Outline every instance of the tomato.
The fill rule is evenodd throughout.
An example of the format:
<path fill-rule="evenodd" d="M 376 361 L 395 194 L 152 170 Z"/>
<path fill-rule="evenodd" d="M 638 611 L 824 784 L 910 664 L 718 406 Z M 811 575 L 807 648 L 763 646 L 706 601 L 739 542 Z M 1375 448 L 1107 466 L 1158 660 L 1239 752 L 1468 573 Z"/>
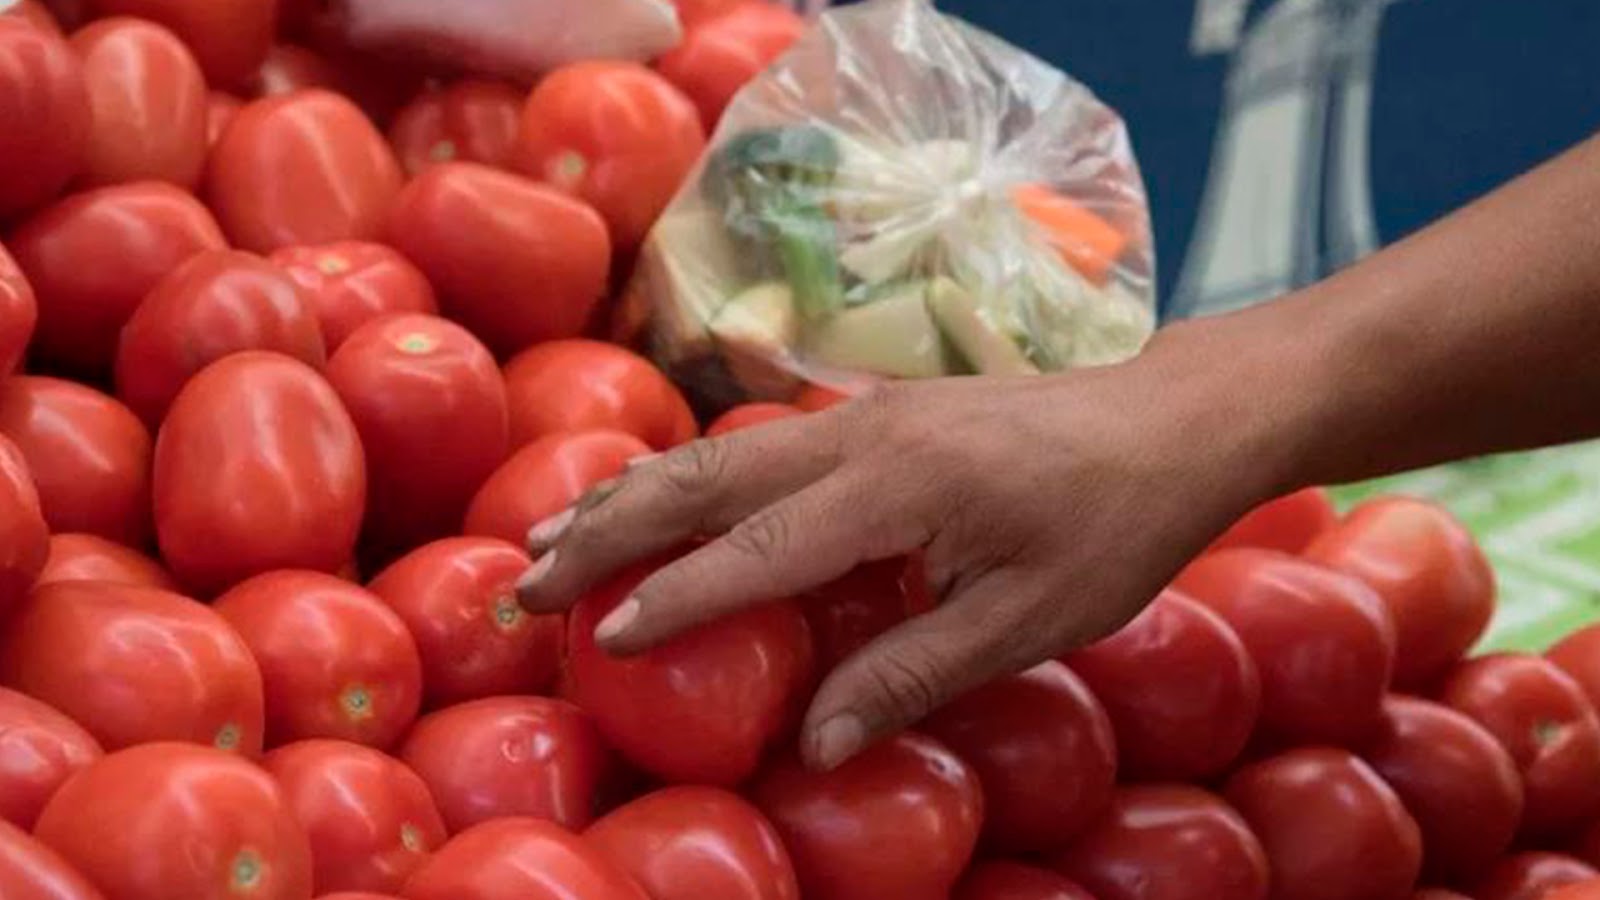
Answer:
<path fill-rule="evenodd" d="M 807 412 L 818 412 L 849 401 L 851 396 L 820 385 L 807 385 L 794 400 L 794 405 L 801 410 Z"/>
<path fill-rule="evenodd" d="M 37 324 L 38 312 L 37 300 L 30 284 L 4 246 L 0 243 L 0 378 L 8 377 L 18 368 L 24 356 Z"/>
<path fill-rule="evenodd" d="M 0 10 L 0 16 L 15 16 L 59 37 L 62 33 L 60 25 L 48 7 L 38 0 L 21 0 L 10 7 Z"/>
<path fill-rule="evenodd" d="M 15 443 L 27 460 L 45 518 L 52 532 L 85 532 L 132 546 L 144 546 L 152 535 L 150 472 L 153 451 L 150 433 L 131 411 L 108 395 L 78 383 L 45 377 L 17 376 L 0 383 L 0 432 Z"/>
<path fill-rule="evenodd" d="M 348 241 L 324 245 L 287 247 L 273 253 L 270 260 L 284 269 L 310 297 L 330 354 L 339 348 L 352 332 L 372 319 L 387 313 L 438 313 L 432 286 L 418 269 L 396 251 L 382 244 Z"/>
<path fill-rule="evenodd" d="M 519 449 L 482 484 L 469 506 L 463 523 L 466 534 L 490 536 L 521 545 L 531 527 L 573 505 L 588 489 L 623 472 L 629 460 L 651 454 L 651 447 L 632 435 L 613 431 L 585 431 L 547 436 Z"/>
<path fill-rule="evenodd" d="M 1523 852 L 1501 859 L 1486 877 L 1473 887 L 1472 893 L 1475 900 L 1545 900 L 1555 888 L 1581 883 L 1600 877 L 1600 871 L 1576 859 L 1562 854 L 1543 852 Z"/>
<path fill-rule="evenodd" d="M 159 179 L 192 190 L 198 183 L 207 152 L 207 91 L 205 79 L 193 55 L 171 31 L 150 21 L 129 18 L 109 18 L 92 23 L 72 36 L 71 45 L 81 59 L 93 112 L 82 182 L 89 185 L 103 185 Z"/>
<path fill-rule="evenodd" d="M 1302 490 L 1271 501 L 1248 513 L 1213 542 L 1210 549 L 1217 550 L 1239 547 L 1250 547 L 1275 550 L 1293 554 L 1300 554 L 1316 539 L 1338 525 L 1338 514 L 1326 489 L 1314 487 Z"/>
<path fill-rule="evenodd" d="M 560 615 L 534 616 L 523 610 L 514 593 L 514 582 L 529 568 L 530 560 L 518 547 L 495 539 L 463 537 L 445 539 L 420 547 L 389 566 L 372 581 L 369 588 L 399 614 L 416 640 L 422 661 L 427 701 L 433 707 L 489 696 L 542 691 L 553 683 L 560 663 L 564 621 Z"/>
<path fill-rule="evenodd" d="M 991 861 L 975 865 L 962 880 L 952 896 L 954 900 L 1096 900 L 1082 888 L 1062 876 L 1051 871 L 1020 863 L 1001 861 Z"/>
<path fill-rule="evenodd" d="M 792 858 L 806 900 L 911 900 L 947 896 L 967 865 L 979 835 L 984 803 L 976 775 L 955 755 L 932 739 L 908 732 L 881 742 L 827 774 L 808 771 L 792 756 L 783 757 L 752 786 L 751 796 L 777 829 Z"/>
<path fill-rule="evenodd" d="M 0 823 L 8 822 L 23 829 L 31 829 L 46 802 L 67 779 L 103 755 L 98 742 L 76 722 L 47 704 L 21 693 L 0 687 Z M 0 877 L 0 890 L 6 886 Z"/>
<path fill-rule="evenodd" d="M 331 387 L 312 368 L 288 357 L 266 352 L 245 352 L 226 357 L 197 373 L 174 401 L 159 435 L 155 452 L 153 485 L 156 528 L 163 556 L 180 582 L 208 596 L 252 575 L 282 567 L 335 572 L 351 558 L 365 502 L 365 469 L 357 430 Z"/>
<path fill-rule="evenodd" d="M 427 541 L 458 532 L 467 506 L 480 486 L 495 470 L 510 451 L 505 383 L 491 353 L 464 328 L 434 316 L 405 313 L 372 321 L 353 332 L 329 362 L 327 376 L 357 426 L 365 453 L 369 483 L 365 541 L 380 551 L 409 550 Z"/>
<path fill-rule="evenodd" d="M 679 20 L 685 28 L 690 28 L 700 23 L 722 15 L 748 0 L 669 0 L 677 11 Z"/>
<path fill-rule="evenodd" d="M 120 584 L 175 591 L 176 585 L 168 572 L 155 560 L 132 548 L 92 534 L 80 533 L 58 533 L 50 536 L 48 559 L 37 580 L 37 585 L 69 581 L 105 581 Z"/>
<path fill-rule="evenodd" d="M 865 563 L 835 581 L 809 592 L 802 598 L 803 610 L 811 631 L 817 672 L 827 672 L 879 636 L 913 616 L 930 610 L 933 605 L 927 594 L 925 577 L 917 557 L 901 557 Z"/>
<path fill-rule="evenodd" d="M 1395 497 L 1372 500 L 1354 509 L 1339 526 L 1313 543 L 1306 553 L 1308 559 L 1361 578 L 1375 589 L 1389 608 L 1397 625 L 1398 649 L 1395 683 L 1400 688 L 1428 687 L 1473 646 L 1486 629 L 1492 615 L 1495 591 L 1493 571 L 1467 529 L 1444 509 L 1419 499 Z"/>
<path fill-rule="evenodd" d="M 388 894 L 380 894 L 369 892 L 338 892 L 322 895 L 316 900 L 401 900 L 397 896 Z"/>
<path fill-rule="evenodd" d="M 791 723 L 798 704 L 811 685 L 812 657 L 809 632 L 803 617 L 791 602 L 773 602 L 703 626 L 640 655 L 624 658 L 613 657 L 595 645 L 594 630 L 601 619 L 623 602 L 652 571 L 651 564 L 638 565 L 582 597 L 569 616 L 566 684 L 568 696 L 592 715 L 607 741 L 640 769 L 672 782 L 732 786 L 754 773 L 763 753 Z"/>
<path fill-rule="evenodd" d="M 526 93 L 502 82 L 467 79 L 420 94 L 398 113 L 389 131 L 389 138 L 406 172 L 414 176 L 430 165 L 458 160 L 500 167 L 509 165 L 516 145 Z"/>
<path fill-rule="evenodd" d="M 1369 766 L 1345 751 L 1328 748 L 1298 749 L 1248 765 L 1234 774 L 1227 783 L 1226 796 L 1260 837 L 1270 863 L 1273 900 L 1406 900 L 1416 884 L 1423 854 L 1419 827 L 1400 800 Z"/>
<path fill-rule="evenodd" d="M 661 74 L 693 101 L 707 130 L 713 130 L 727 107 L 738 92 L 794 44 L 804 32 L 804 22 L 796 13 L 781 4 L 766 2 L 744 2 L 722 16 L 690 26 L 680 44 L 657 60 L 656 65 Z"/>
<path fill-rule="evenodd" d="M 791 417 L 804 415 L 803 411 L 789 404 L 777 403 L 747 403 L 729 410 L 712 423 L 706 431 L 706 437 L 715 437 Z"/>
<path fill-rule="evenodd" d="M 224 239 L 212 215 L 190 194 L 166 183 L 141 183 L 102 188 L 76 194 L 37 213 L 12 233 L 10 246 L 16 260 L 32 284 L 38 300 L 39 320 L 33 350 L 42 359 L 78 374 L 97 377 L 110 372 L 120 330 L 148 292 L 172 269 L 200 251 L 225 249 Z"/>
<path fill-rule="evenodd" d="M 1123 773 L 1146 780 L 1199 780 L 1218 775 L 1241 755 L 1256 725 L 1261 703 L 1261 684 L 1256 666 L 1239 637 L 1219 616 L 1178 592 L 1169 590 L 1160 595 L 1142 614 L 1116 634 L 1063 659 L 1104 705 L 1114 728 Z"/>
<path fill-rule="evenodd" d="M 315 890 L 320 893 L 341 890 L 395 891 L 447 839 L 444 825 L 425 783 L 401 762 L 371 748 L 335 740 L 310 740 L 284 746 L 265 755 L 261 766 L 275 779 L 295 817 L 311 839 Z"/>
<path fill-rule="evenodd" d="M 276 23 L 276 0 L 95 0 L 89 2 L 101 15 L 127 15 L 155 21 L 173 30 L 194 53 L 209 83 L 220 88 L 234 88 L 244 84 L 266 56 Z"/>
<path fill-rule="evenodd" d="M 628 62 L 586 61 L 563 66 L 545 77 L 533 91 L 522 114 L 516 161 L 523 172 L 583 199 L 604 216 L 615 246 L 628 249 L 639 245 L 695 166 L 706 146 L 705 131 L 690 100 L 667 80 L 640 64 Z"/>
<path fill-rule="evenodd" d="M 1544 656 L 1575 680 L 1584 691 L 1590 702 L 1600 708 L 1600 625 L 1591 625 L 1572 633 L 1549 649 Z"/>
<path fill-rule="evenodd" d="M 584 331 L 606 290 L 611 264 L 611 247 L 602 218 L 589 207 L 537 182 L 473 163 L 445 163 L 428 168 L 408 184 L 394 205 L 387 233 L 388 241 L 419 266 L 437 290 L 443 313 L 467 327 L 503 358 L 538 342 L 577 336 Z M 538 285 L 537 297 L 529 296 L 528 285 Z"/>
<path fill-rule="evenodd" d="M 213 90 L 208 93 L 207 106 L 206 145 L 208 150 L 213 146 L 244 104 L 241 99 L 225 92 Z"/>
<path fill-rule="evenodd" d="M 1441 701 L 1477 721 L 1509 752 L 1522 777 L 1525 795 L 1522 831 L 1531 836 L 1555 834 L 1576 826 L 1600 811 L 1600 718 L 1579 685 L 1554 664 L 1535 655 L 1499 654 L 1462 662 L 1446 681 L 1439 696 Z"/>
<path fill-rule="evenodd" d="M 0 120 L 7 124 L 0 132 L 0 222 L 50 201 L 82 170 L 91 124 L 89 97 L 81 64 L 60 35 L 35 26 L 19 16 L 0 16 Z"/>
<path fill-rule="evenodd" d="M 0 895 L 10 900 L 102 900 L 103 896 L 88 880 L 78 873 L 57 854 L 21 829 L 0 819 Z"/>
<path fill-rule="evenodd" d="M 1600 900 L 1600 878 L 1595 878 L 1558 887 L 1543 894 L 1541 900 Z"/>
<path fill-rule="evenodd" d="M 1262 683 L 1260 729 L 1268 739 L 1288 743 L 1352 746 L 1367 738 L 1379 723 L 1381 701 L 1390 684 L 1396 649 L 1395 627 L 1382 601 L 1362 581 L 1275 551 L 1239 549 L 1209 554 L 1195 562 L 1177 579 L 1176 588 L 1217 612 L 1237 633 L 1257 665 Z"/>
<path fill-rule="evenodd" d="M 118 396 L 152 428 L 157 427 L 180 390 L 196 372 L 220 358 L 246 349 L 273 350 L 320 369 L 327 360 L 320 328 L 307 297 L 282 270 L 256 255 L 237 251 L 211 251 L 195 255 L 161 280 L 129 319 L 122 333 L 114 366 Z"/>
<path fill-rule="evenodd" d="M 49 537 L 38 494 L 23 454 L 11 441 L 0 436 L 0 616 L 8 612 L 20 602 L 34 584 L 48 559 Z"/>
<path fill-rule="evenodd" d="M 511 406 L 512 446 L 519 447 L 558 432 L 604 429 L 632 434 L 658 450 L 665 450 L 697 438 L 699 430 L 693 414 L 682 394 L 660 370 L 643 358 L 619 346 L 581 339 L 543 343 L 522 352 L 505 367 L 505 378 Z"/>
<path fill-rule="evenodd" d="M 509 818 L 483 823 L 456 836 L 419 869 L 401 893 L 405 900 L 612 900 L 651 900 L 629 877 L 577 837 L 551 823 L 529 818 Z"/>
<path fill-rule="evenodd" d="M 265 900 L 302 900 L 311 894 L 312 866 L 308 840 L 272 777 L 250 762 L 211 748 L 171 743 L 154 743 L 109 754 L 68 781 L 44 809 L 35 832 L 41 841 L 53 848 L 116 900 L 221 900 L 243 896 Z"/>
<path fill-rule="evenodd" d="M 207 196 L 225 231 L 240 248 L 262 253 L 293 245 L 377 237 L 403 181 L 399 166 L 382 136 L 359 108 L 342 96 L 323 90 L 307 90 L 251 103 L 240 110 L 213 149 L 206 179 Z"/>

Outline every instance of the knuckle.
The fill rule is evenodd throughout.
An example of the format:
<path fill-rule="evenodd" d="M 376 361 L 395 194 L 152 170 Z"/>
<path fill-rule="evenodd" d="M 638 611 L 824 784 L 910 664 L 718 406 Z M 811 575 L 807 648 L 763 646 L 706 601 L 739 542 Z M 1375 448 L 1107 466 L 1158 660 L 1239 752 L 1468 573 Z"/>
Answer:
<path fill-rule="evenodd" d="M 866 672 L 879 699 L 886 707 L 886 718 L 905 724 L 914 723 L 934 711 L 945 700 L 943 669 L 936 654 L 921 645 L 913 645 L 882 654 Z"/>
<path fill-rule="evenodd" d="M 787 516 L 771 513 L 760 513 L 742 522 L 729 532 L 725 539 L 728 546 L 733 550 L 762 561 L 771 562 L 781 557 L 791 545 L 791 528 Z"/>
<path fill-rule="evenodd" d="M 654 470 L 667 487 L 682 494 L 695 494 L 706 490 L 720 480 L 727 467 L 727 451 L 721 442 L 701 440 L 687 445 L 679 451 L 666 456 Z"/>

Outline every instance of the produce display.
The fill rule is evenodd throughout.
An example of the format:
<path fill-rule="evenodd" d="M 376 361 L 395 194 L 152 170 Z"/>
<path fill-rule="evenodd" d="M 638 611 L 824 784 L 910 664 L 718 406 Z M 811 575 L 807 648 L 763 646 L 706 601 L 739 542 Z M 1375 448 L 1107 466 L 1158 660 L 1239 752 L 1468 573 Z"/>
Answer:
<path fill-rule="evenodd" d="M 787 6 L 752 0 L 586 0 L 582 41 L 505 27 L 512 13 L 570 14 L 577 0 L 422 1 L 0 0 L 0 900 L 1597 900 L 1600 888 L 1600 624 L 1572 632 L 1545 653 L 1474 654 L 1496 609 L 1496 577 L 1468 530 L 1442 507 L 1402 496 L 1376 497 L 1341 515 L 1320 488 L 1281 498 L 1243 517 L 1118 634 L 972 692 L 831 772 L 808 771 L 796 756 L 797 716 L 827 669 L 932 603 L 918 557 L 883 560 L 623 660 L 596 647 L 594 625 L 668 557 L 630 567 L 559 615 L 529 614 L 515 599 L 527 532 L 636 460 L 699 438 L 818 413 L 873 378 L 1045 370 L 1133 354 L 1149 330 L 1149 244 L 1137 174 L 1116 117 L 1060 74 L 911 0 L 871 0 L 811 29 Z M 614 339 L 635 330 L 653 313 L 657 361 Z M 966 184 L 981 184 L 962 216 L 928 206 Z"/>

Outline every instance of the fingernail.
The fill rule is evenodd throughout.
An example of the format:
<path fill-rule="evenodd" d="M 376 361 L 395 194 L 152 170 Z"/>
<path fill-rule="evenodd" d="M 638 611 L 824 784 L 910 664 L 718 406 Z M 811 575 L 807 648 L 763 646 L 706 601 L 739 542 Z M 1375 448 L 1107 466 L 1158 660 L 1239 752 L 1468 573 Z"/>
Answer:
<path fill-rule="evenodd" d="M 540 557 L 515 583 L 515 590 L 520 595 L 525 595 L 536 585 L 547 576 L 554 566 L 556 553 L 549 552 Z"/>
<path fill-rule="evenodd" d="M 571 525 L 575 519 L 577 510 L 574 506 L 567 509 L 538 523 L 531 528 L 527 536 L 527 541 L 530 546 L 543 547 L 556 542 L 566 531 Z"/>
<path fill-rule="evenodd" d="M 595 641 L 603 643 L 615 639 L 629 629 L 639 617 L 641 605 L 637 599 L 629 598 L 604 618 L 597 626 L 594 633 Z"/>
<path fill-rule="evenodd" d="M 823 770 L 832 770 L 856 754 L 863 746 L 866 736 L 865 726 L 859 718 L 852 714 L 841 714 L 826 721 L 817 730 L 815 739 L 816 761 Z"/>
<path fill-rule="evenodd" d="M 648 453 L 629 459 L 625 465 L 626 470 L 631 470 L 659 458 L 663 454 L 657 453 Z"/>

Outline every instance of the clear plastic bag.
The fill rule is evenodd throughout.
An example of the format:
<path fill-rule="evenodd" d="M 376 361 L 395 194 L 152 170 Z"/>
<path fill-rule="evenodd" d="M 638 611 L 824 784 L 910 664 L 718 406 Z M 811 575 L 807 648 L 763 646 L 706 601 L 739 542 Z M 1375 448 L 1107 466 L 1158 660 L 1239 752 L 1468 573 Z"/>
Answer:
<path fill-rule="evenodd" d="M 809 382 L 853 392 L 881 379 L 968 374 L 1025 374 L 1119 361 L 1135 354 L 1154 328 L 1153 255 L 1144 190 L 1123 122 L 1080 83 L 991 35 L 937 12 L 927 0 L 871 0 L 829 11 L 799 44 L 738 96 L 723 119 L 706 157 L 645 243 L 629 302 L 652 313 L 654 351 L 666 368 L 712 409 L 749 399 L 787 399 Z"/>

